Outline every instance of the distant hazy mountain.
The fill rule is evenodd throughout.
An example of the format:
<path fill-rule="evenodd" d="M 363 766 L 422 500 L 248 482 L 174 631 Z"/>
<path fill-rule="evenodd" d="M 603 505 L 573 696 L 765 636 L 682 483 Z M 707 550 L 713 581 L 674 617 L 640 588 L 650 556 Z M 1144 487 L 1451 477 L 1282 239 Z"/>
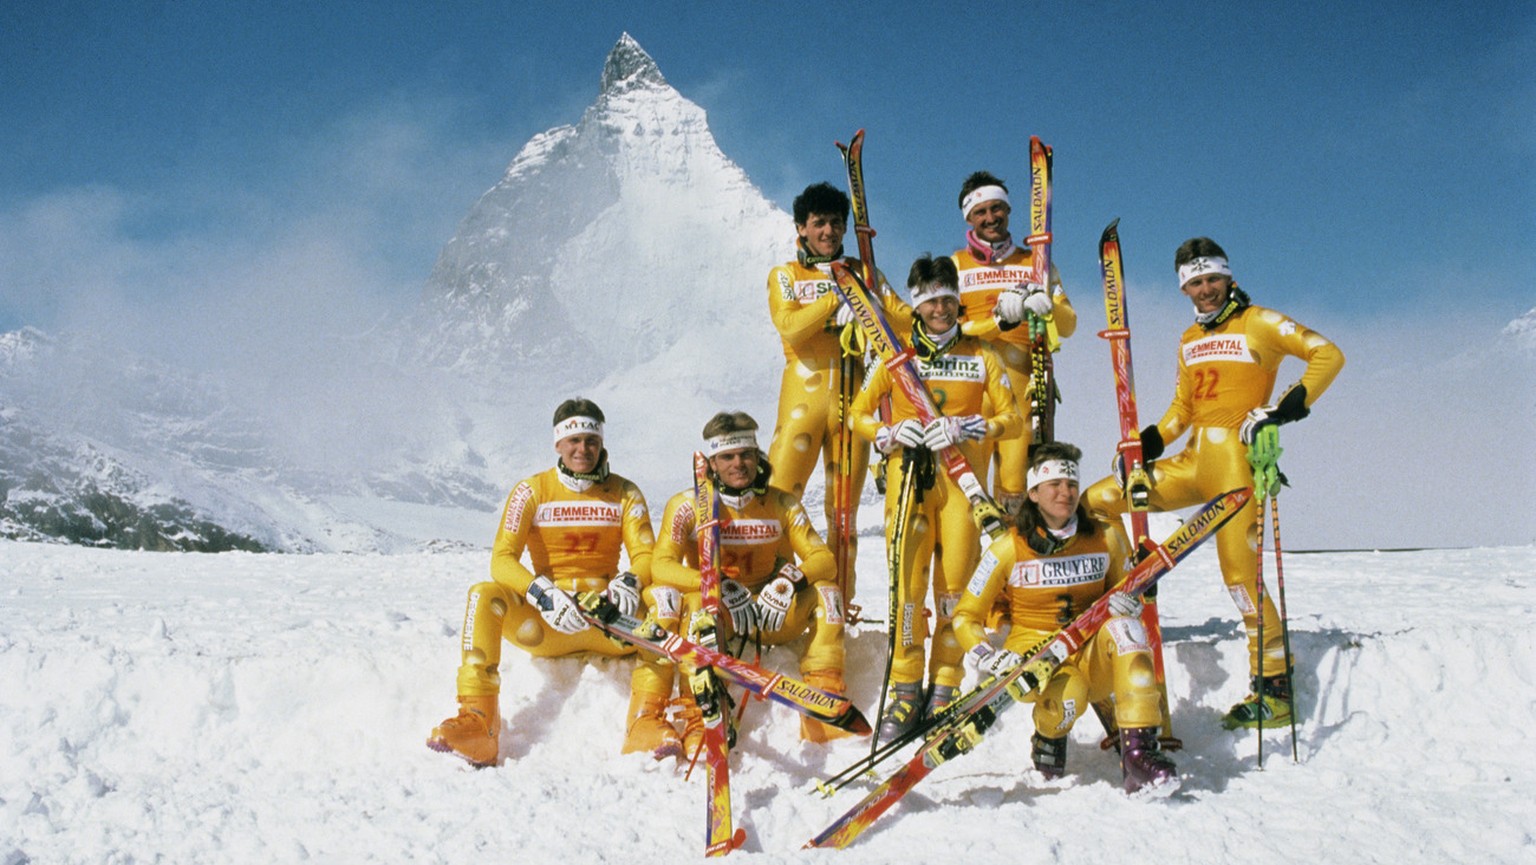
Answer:
<path fill-rule="evenodd" d="M 315 368 L 262 392 L 122 354 L 87 334 L 51 337 L 30 329 L 0 336 L 0 536 L 152 549 L 380 550 L 411 545 L 432 530 L 412 507 L 491 512 L 517 478 L 551 464 L 548 417 L 559 400 L 582 392 L 607 409 L 615 469 L 643 483 L 656 499 L 687 478 L 687 456 L 706 417 L 722 408 L 749 408 L 771 432 L 778 347 L 766 310 L 765 273 L 792 252 L 790 216 L 770 204 L 714 143 L 703 110 L 669 86 L 654 62 L 626 33 L 607 57 L 596 99 L 577 123 L 535 135 L 517 154 L 503 176 L 471 209 L 440 254 L 415 316 L 372 343 L 360 338 L 335 369 Z"/>

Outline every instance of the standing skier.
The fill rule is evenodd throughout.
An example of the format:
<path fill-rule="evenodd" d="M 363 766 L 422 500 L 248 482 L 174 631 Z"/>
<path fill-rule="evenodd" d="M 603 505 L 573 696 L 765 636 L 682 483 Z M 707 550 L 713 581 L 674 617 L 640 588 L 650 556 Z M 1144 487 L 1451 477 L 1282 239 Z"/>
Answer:
<path fill-rule="evenodd" d="M 1067 443 L 1051 442 L 1035 446 L 1027 474 L 1027 498 L 1017 514 L 1015 530 L 994 541 L 984 553 L 955 611 L 955 635 L 982 674 L 1001 674 L 1015 666 L 1035 646 L 1122 582 L 1131 565 L 1132 548 L 1119 524 L 1093 520 L 1080 502 L 1079 477 L 1080 449 Z M 1145 629 L 1139 619 L 1141 598 L 1120 593 L 1108 601 L 1114 616 L 1052 675 L 1035 703 L 1032 759 L 1037 769 L 1049 779 L 1064 774 L 1068 733 L 1087 706 L 1114 696 L 1125 789 L 1130 792 L 1175 778 L 1175 765 L 1159 748 L 1160 698 Z M 988 642 L 987 617 L 999 595 L 1006 599 L 1012 624 L 1001 649 Z"/>
<path fill-rule="evenodd" d="M 936 468 L 934 452 L 958 446 L 976 475 L 984 478 L 993 442 L 1020 435 L 1023 422 L 1004 366 L 991 346 L 960 332 L 957 275 L 951 259 L 923 256 L 913 263 L 907 284 L 916 309 L 911 335 L 919 375 L 943 414 L 924 427 L 915 408 L 884 365 L 876 367 L 853 405 L 853 428 L 888 456 L 885 517 L 888 555 L 900 561 L 896 620 L 889 625 L 897 635 L 891 665 L 891 689 L 879 736 L 884 742 L 910 729 L 925 711 L 930 714 L 949 704 L 963 676 L 962 654 L 951 627 L 951 613 L 978 558 L 980 532 L 972 517 L 971 505 L 955 480 Z M 927 700 L 923 701 L 924 641 L 929 630 L 924 611 L 931 570 L 935 611 Z M 885 397 L 890 399 L 890 422 L 882 422 L 876 408 Z M 914 486 L 909 497 L 903 497 L 904 478 L 911 472 Z"/>
<path fill-rule="evenodd" d="M 434 750 L 458 755 L 477 767 L 496 764 L 499 744 L 499 666 L 503 638 L 535 657 L 560 657 L 588 651 L 610 656 L 633 654 L 633 646 L 621 647 L 583 619 L 573 595 L 582 591 L 602 591 L 624 612 L 635 614 L 649 583 L 654 537 L 645 498 L 633 482 L 610 472 L 603 440 L 605 417 L 593 401 L 576 398 L 563 402 L 554 413 L 554 447 L 558 455 L 556 466 L 517 483 L 507 499 L 493 545 L 490 581 L 477 583 L 469 589 L 462 636 L 462 659 L 457 678 L 459 713 L 434 728 L 426 744 Z M 659 758 L 682 753 L 678 733 L 664 715 L 675 671 L 667 659 L 644 657 L 634 670 L 624 752 L 651 751 Z M 627 553 L 629 570 L 619 570 L 620 551 Z M 526 550 L 530 567 L 522 562 Z"/>
<path fill-rule="evenodd" d="M 757 422 L 744 412 L 720 412 L 703 428 L 704 448 L 720 501 L 720 556 L 722 619 L 716 623 L 721 647 L 753 639 L 764 645 L 781 645 L 811 632 L 799 666 L 805 683 L 838 696 L 846 695 L 843 599 L 835 583 L 833 555 L 811 525 L 797 496 L 769 486 L 770 468 L 757 444 Z M 685 617 L 692 619 L 703 611 L 694 491 L 677 492 L 665 505 L 653 561 L 655 616 L 660 625 L 674 631 Z M 687 688 L 682 695 L 685 751 L 693 753 L 703 735 L 703 718 Z M 801 735 L 805 740 L 822 741 L 851 734 L 812 719 L 802 718 Z"/>
<path fill-rule="evenodd" d="M 1030 248 L 1014 244 L 1009 227 L 1011 205 L 1004 182 L 986 171 L 977 171 L 965 179 L 959 195 L 960 212 L 968 225 L 965 246 L 950 255 L 958 272 L 964 332 L 987 341 L 996 348 L 1009 374 L 1020 411 L 1027 416 L 1032 409 L 1031 321 L 1047 328 L 1048 347 L 1054 352 L 1060 340 L 1075 333 L 1077 317 L 1053 264 L 1049 288 L 1034 281 L 1034 264 Z M 998 504 L 1011 514 L 1022 504 L 1030 443 L 1028 435 L 997 442 L 998 460 L 994 490 Z"/>
<path fill-rule="evenodd" d="M 768 457 L 776 473 L 774 484 L 800 498 L 820 453 L 824 468 L 825 487 L 824 508 L 830 543 L 836 544 L 836 476 L 841 468 L 851 480 L 847 565 L 849 584 L 841 587 L 850 601 L 853 595 L 852 574 L 856 550 L 856 509 L 868 467 L 868 444 L 844 432 L 846 405 L 839 405 L 840 398 L 851 401 L 864 377 L 863 355 L 848 307 L 839 303 L 830 272 L 831 262 L 842 259 L 856 272 L 862 272 L 857 259 L 842 254 L 851 200 L 843 192 L 824 182 L 808 186 L 793 202 L 797 259 L 772 268 L 768 278 L 768 302 L 772 320 L 781 338 L 785 358 L 775 430 Z M 911 311 L 880 274 L 877 285 L 869 288 L 878 296 L 888 319 L 904 328 L 911 319 Z"/>
<path fill-rule="evenodd" d="M 1254 305 L 1233 280 L 1226 252 L 1210 238 L 1196 237 L 1179 246 L 1175 259 L 1181 291 L 1193 302 L 1197 322 L 1182 334 L 1175 397 L 1161 421 L 1140 431 L 1143 456 L 1151 475 L 1150 508 L 1161 512 L 1197 504 L 1227 489 L 1254 485 L 1253 469 L 1248 460 L 1248 447 L 1259 428 L 1301 420 L 1345 364 L 1343 354 L 1331 341 L 1276 311 Z M 1284 723 L 1292 713 L 1291 689 L 1278 613 L 1269 595 L 1263 596 L 1264 646 L 1259 645 L 1258 573 L 1256 551 L 1257 496 L 1215 536 L 1223 578 L 1242 616 L 1248 636 L 1252 693 L 1223 716 L 1228 729 Z M 1118 472 L 1093 484 L 1083 497 L 1095 516 L 1118 520 L 1126 505 Z M 1303 375 L 1274 403 L 1269 403 L 1281 361 L 1287 355 L 1305 360 Z M 1187 429 L 1190 443 L 1178 455 L 1152 463 Z"/>

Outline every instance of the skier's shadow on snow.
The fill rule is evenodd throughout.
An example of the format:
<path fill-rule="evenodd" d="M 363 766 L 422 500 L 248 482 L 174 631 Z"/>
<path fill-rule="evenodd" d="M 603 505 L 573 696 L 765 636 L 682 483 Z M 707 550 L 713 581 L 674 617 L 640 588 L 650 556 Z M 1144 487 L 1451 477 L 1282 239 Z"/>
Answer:
<path fill-rule="evenodd" d="M 583 685 L 583 665 L 589 664 L 597 667 L 613 689 L 627 692 L 627 666 L 621 668 L 616 659 L 578 656 L 549 658 L 517 658 L 519 668 L 513 671 L 503 670 L 503 686 L 499 760 L 501 764 L 525 758 L 538 743 L 550 741 L 559 722 L 562 707 Z M 512 679 L 512 693 L 507 693 L 506 679 Z M 594 683 L 588 682 L 584 687 L 592 687 Z"/>
<path fill-rule="evenodd" d="M 1173 730 L 1183 741 L 1183 750 L 1174 754 L 1184 784 L 1174 799 L 1182 799 L 1194 791 L 1222 792 L 1236 778 L 1258 770 L 1258 732 L 1252 729 L 1224 730 L 1220 723 L 1227 709 L 1220 695 L 1228 692 L 1236 700 L 1248 693 L 1247 677 L 1247 638 L 1238 621 L 1213 618 L 1198 626 L 1168 628 L 1163 631 L 1166 663 L 1183 666 L 1189 681 L 1188 694 L 1174 695 Z M 1363 640 L 1372 637 L 1340 629 L 1302 630 L 1293 627 L 1290 634 L 1292 658 L 1297 761 L 1304 763 L 1309 755 L 1321 750 L 1348 720 L 1350 714 L 1337 711 L 1334 704 L 1345 698 L 1344 691 Z M 1263 729 L 1263 763 L 1292 760 L 1291 723 L 1285 722 Z M 1338 722 L 1323 724 L 1321 718 L 1339 717 Z"/>

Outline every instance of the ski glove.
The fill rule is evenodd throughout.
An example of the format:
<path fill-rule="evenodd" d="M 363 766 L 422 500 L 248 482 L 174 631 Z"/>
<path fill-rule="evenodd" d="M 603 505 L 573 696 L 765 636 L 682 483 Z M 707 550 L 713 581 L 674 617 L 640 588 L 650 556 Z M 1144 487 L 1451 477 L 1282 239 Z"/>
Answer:
<path fill-rule="evenodd" d="M 559 588 L 546 575 L 535 576 L 526 593 L 527 600 L 537 609 L 544 620 L 557 631 L 564 634 L 575 634 L 589 627 L 576 602 L 569 594 Z"/>
<path fill-rule="evenodd" d="M 837 328 L 840 328 L 847 325 L 853 321 L 854 315 L 853 309 L 851 305 L 847 303 L 839 303 L 836 310 L 834 318 L 834 322 Z"/>
<path fill-rule="evenodd" d="M 632 572 L 626 571 L 611 580 L 604 594 L 618 609 L 622 614 L 630 616 L 635 615 L 639 608 L 641 596 L 638 578 Z"/>
<path fill-rule="evenodd" d="M 1139 438 L 1141 444 L 1143 467 L 1150 475 L 1153 462 L 1163 454 L 1165 445 L 1159 428 L 1155 424 L 1147 426 L 1140 431 Z M 1112 474 L 1119 488 L 1124 490 L 1126 483 L 1126 471 L 1123 454 L 1118 451 L 1112 460 Z"/>
<path fill-rule="evenodd" d="M 1307 392 L 1304 385 L 1298 384 L 1291 387 L 1277 404 L 1262 406 L 1250 410 L 1238 428 L 1240 440 L 1246 445 L 1251 445 L 1258 431 L 1266 426 L 1284 424 L 1305 418 L 1310 412 L 1305 403 Z"/>
<path fill-rule="evenodd" d="M 795 594 L 796 583 L 782 573 L 761 590 L 756 602 L 756 614 L 762 631 L 766 633 L 777 631 L 782 628 Z M 791 564 L 786 568 L 794 568 Z"/>
<path fill-rule="evenodd" d="M 882 426 L 876 435 L 875 444 L 882 454 L 890 454 L 899 447 L 916 447 L 924 445 L 924 427 L 915 420 L 906 419 L 893 426 Z"/>
<path fill-rule="evenodd" d="M 924 444 L 932 450 L 937 451 L 965 441 L 980 440 L 986 437 L 987 427 L 985 419 L 980 415 L 971 415 L 940 417 L 933 419 L 924 432 Z"/>
<path fill-rule="evenodd" d="M 1107 607 L 1113 615 L 1134 618 L 1139 617 L 1144 604 L 1141 596 L 1123 592 L 1114 592 L 1109 596 Z"/>
<path fill-rule="evenodd" d="M 1022 662 L 1023 658 L 1019 654 L 1005 649 L 996 649 L 986 643 L 980 643 L 969 651 L 968 655 L 981 675 L 1002 676 Z"/>
<path fill-rule="evenodd" d="M 735 580 L 727 578 L 720 581 L 720 590 L 721 602 L 725 607 L 732 624 L 733 632 L 740 636 L 750 635 L 757 626 L 757 616 L 751 593 L 740 583 Z"/>
<path fill-rule="evenodd" d="M 1051 314 L 1053 307 L 1049 294 L 1041 285 L 1034 283 L 1021 283 L 1017 287 L 1003 292 L 999 295 L 993 310 L 994 315 L 1007 329 L 1016 326 L 1023 321 L 1026 313 L 1042 318 Z"/>

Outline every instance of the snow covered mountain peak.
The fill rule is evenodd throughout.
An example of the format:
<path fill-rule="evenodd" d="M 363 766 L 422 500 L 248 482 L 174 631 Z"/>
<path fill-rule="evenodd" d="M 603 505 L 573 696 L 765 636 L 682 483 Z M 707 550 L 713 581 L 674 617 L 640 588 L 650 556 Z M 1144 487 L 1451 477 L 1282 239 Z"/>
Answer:
<path fill-rule="evenodd" d="M 640 87 L 666 86 L 666 82 L 657 64 L 626 31 L 621 36 L 607 57 L 601 79 L 601 93 L 606 94 L 617 93 Z"/>
<path fill-rule="evenodd" d="M 441 253 L 423 294 L 423 353 L 431 363 L 465 372 L 552 376 L 576 386 L 590 386 L 660 355 L 699 328 L 771 354 L 776 349 L 758 303 L 742 304 L 744 292 L 759 296 L 766 268 L 789 257 L 792 232 L 788 215 L 767 201 L 737 165 L 719 151 L 703 110 L 666 83 L 654 61 L 626 33 L 607 57 L 597 97 L 575 125 L 558 126 L 534 136 L 522 147 L 499 182 L 475 203 Z"/>

